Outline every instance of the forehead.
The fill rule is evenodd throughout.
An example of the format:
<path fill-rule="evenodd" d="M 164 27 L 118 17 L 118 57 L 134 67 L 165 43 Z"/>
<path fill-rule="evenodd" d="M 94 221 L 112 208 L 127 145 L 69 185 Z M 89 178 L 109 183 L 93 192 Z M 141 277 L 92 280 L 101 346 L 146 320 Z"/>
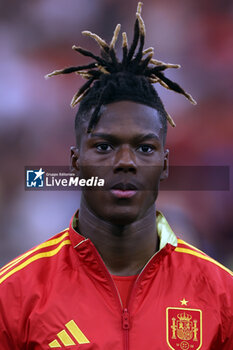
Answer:
<path fill-rule="evenodd" d="M 157 110 L 151 107 L 138 103 L 130 101 L 122 101 L 109 104 L 103 107 L 100 119 L 93 132 L 106 132 L 110 133 L 123 135 L 134 134 L 143 134 L 151 132 L 156 133 L 158 137 L 162 138 L 163 132 L 163 127 L 160 116 Z"/>

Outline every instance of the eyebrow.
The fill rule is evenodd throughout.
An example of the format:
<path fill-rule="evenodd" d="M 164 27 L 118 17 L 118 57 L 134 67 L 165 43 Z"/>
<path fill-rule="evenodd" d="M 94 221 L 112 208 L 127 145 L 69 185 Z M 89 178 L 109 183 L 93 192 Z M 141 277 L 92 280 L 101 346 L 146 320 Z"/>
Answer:
<path fill-rule="evenodd" d="M 160 141 L 160 138 L 158 137 L 159 136 L 153 133 L 148 133 L 150 134 L 142 135 L 138 135 L 138 139 L 140 139 L 140 141 L 145 141 L 151 139 L 155 139 L 156 141 Z"/>
<path fill-rule="evenodd" d="M 100 138 L 111 141 L 117 141 L 117 137 L 115 137 L 115 136 L 111 134 L 101 133 L 91 133 L 90 136 L 92 138 Z"/>
<path fill-rule="evenodd" d="M 156 134 L 152 133 L 149 133 L 145 135 L 140 134 L 135 136 L 135 138 L 136 140 L 141 142 L 144 141 L 151 139 L 153 139 L 157 141 L 160 141 L 160 139 Z M 94 133 L 90 134 L 90 137 L 93 138 L 97 137 L 109 140 L 117 140 L 117 137 L 113 135 L 105 133 Z"/>

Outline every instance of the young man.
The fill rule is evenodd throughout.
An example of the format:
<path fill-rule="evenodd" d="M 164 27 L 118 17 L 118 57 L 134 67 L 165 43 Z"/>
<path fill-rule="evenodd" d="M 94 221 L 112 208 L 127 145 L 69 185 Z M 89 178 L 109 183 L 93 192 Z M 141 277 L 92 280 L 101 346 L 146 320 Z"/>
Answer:
<path fill-rule="evenodd" d="M 128 48 L 126 34 L 123 32 L 123 58 L 120 63 L 115 54 L 114 48 L 120 28 L 118 24 L 110 45 L 94 34 L 86 32 L 101 45 L 101 58 L 80 48 L 74 47 L 77 51 L 93 58 L 97 61 L 87 66 L 70 68 L 54 72 L 50 75 L 77 71 L 89 80 L 72 99 L 73 106 L 82 99 L 76 119 L 76 147 L 71 148 L 71 161 L 73 169 L 80 177 L 87 178 L 94 174 L 105 179 L 104 189 L 83 189 L 80 209 L 71 220 L 69 228 L 9 263 L 0 270 L 0 349 L 73 349 L 100 350 L 176 349 L 229 350 L 233 348 L 233 294 L 232 273 L 223 266 L 197 249 L 177 238 L 161 213 L 156 211 L 155 205 L 160 181 L 168 176 L 168 151 L 165 147 L 167 120 L 174 126 L 151 83 L 157 82 L 192 99 L 185 91 L 165 77 L 162 72 L 166 68 L 178 66 L 155 61 L 152 57 L 153 48 L 143 51 L 145 29 L 141 14 L 141 4 L 139 2 L 133 44 Z"/>

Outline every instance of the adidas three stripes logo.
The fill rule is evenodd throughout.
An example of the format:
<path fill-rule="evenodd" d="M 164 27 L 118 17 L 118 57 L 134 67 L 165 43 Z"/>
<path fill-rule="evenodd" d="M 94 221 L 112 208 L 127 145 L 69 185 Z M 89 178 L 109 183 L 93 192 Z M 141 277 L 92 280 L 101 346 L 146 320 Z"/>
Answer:
<path fill-rule="evenodd" d="M 57 332 L 57 338 L 59 339 L 54 339 L 53 341 L 48 344 L 50 348 L 60 348 L 63 346 L 70 346 L 74 345 L 90 343 L 88 339 L 86 337 L 82 332 L 74 321 L 75 320 L 71 320 L 65 325 L 66 329 L 61 330 L 58 334 Z"/>

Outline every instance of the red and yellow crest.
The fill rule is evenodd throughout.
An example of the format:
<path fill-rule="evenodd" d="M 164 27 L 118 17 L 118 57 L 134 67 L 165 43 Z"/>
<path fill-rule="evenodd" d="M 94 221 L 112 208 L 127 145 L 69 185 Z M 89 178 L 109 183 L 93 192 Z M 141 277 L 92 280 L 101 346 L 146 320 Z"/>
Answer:
<path fill-rule="evenodd" d="M 166 310 L 166 324 L 167 342 L 170 348 L 174 350 L 197 350 L 201 349 L 202 343 L 202 311 L 198 309 L 182 308 L 168 307 Z"/>

